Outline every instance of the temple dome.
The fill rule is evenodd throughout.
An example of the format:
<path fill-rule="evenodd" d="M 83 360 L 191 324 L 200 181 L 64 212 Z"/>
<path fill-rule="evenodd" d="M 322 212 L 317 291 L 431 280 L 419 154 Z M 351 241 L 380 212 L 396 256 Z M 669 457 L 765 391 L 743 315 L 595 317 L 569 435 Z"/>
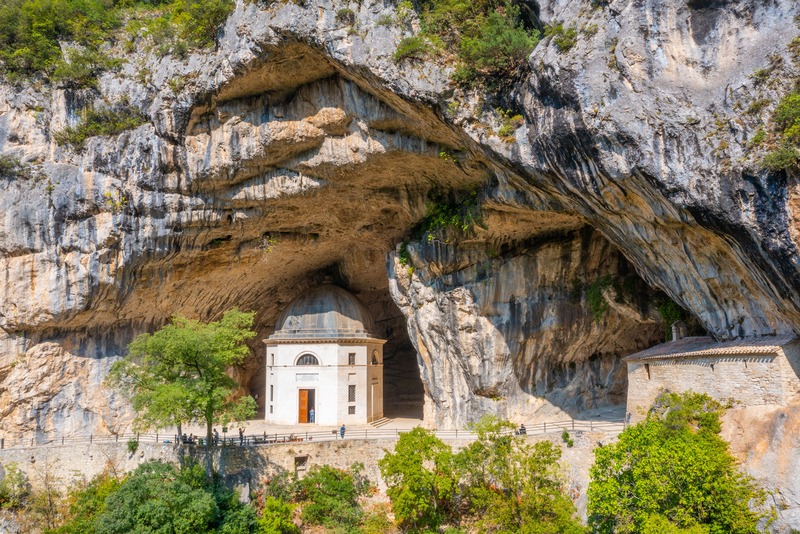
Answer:
<path fill-rule="evenodd" d="M 365 307 L 357 298 L 347 291 L 331 284 L 324 284 L 306 291 L 290 303 L 277 319 L 275 332 L 268 339 L 363 338 L 372 338 L 374 329 L 371 316 Z"/>

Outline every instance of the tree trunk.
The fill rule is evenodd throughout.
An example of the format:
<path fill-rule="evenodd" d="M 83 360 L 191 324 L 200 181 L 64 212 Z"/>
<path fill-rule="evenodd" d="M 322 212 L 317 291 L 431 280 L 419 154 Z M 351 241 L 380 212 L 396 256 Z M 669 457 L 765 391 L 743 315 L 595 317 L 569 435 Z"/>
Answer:
<path fill-rule="evenodd" d="M 211 448 L 212 432 L 213 418 L 206 416 L 207 429 L 206 438 L 206 474 L 209 480 L 213 479 L 212 478 L 212 463 Z"/>

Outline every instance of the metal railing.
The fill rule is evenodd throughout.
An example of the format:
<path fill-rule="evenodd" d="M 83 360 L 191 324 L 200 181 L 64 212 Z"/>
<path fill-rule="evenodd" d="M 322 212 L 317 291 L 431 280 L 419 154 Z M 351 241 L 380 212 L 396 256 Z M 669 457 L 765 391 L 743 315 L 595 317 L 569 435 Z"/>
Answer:
<path fill-rule="evenodd" d="M 370 428 L 346 429 L 344 436 L 337 430 L 298 431 L 286 433 L 274 433 L 246 434 L 240 438 L 237 434 L 230 435 L 224 434 L 212 440 L 212 446 L 217 447 L 246 446 L 257 446 L 296 442 L 312 442 L 345 440 L 370 440 L 395 439 L 411 429 Z M 205 446 L 205 436 L 195 437 L 191 442 L 183 437 L 168 433 L 124 433 L 124 434 L 52 436 L 45 435 L 8 437 L 0 438 L 0 449 L 23 448 L 46 446 L 123 443 L 133 440 L 139 443 L 153 443 L 173 445 L 180 443 L 190 446 Z M 550 433 L 567 431 L 584 432 L 601 432 L 615 434 L 622 432 L 626 425 L 622 422 L 582 420 L 571 420 L 548 422 L 526 425 L 526 435 L 542 435 Z M 456 429 L 452 430 L 434 430 L 434 434 L 442 440 L 473 440 L 477 438 L 476 434 L 468 429 Z M 509 430 L 507 434 L 518 434 L 519 430 Z"/>

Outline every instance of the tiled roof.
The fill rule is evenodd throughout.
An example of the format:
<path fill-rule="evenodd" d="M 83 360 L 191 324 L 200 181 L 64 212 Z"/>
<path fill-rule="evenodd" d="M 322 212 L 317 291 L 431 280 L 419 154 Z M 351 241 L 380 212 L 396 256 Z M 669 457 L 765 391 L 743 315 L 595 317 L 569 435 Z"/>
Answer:
<path fill-rule="evenodd" d="M 628 356 L 624 359 L 629 361 L 636 360 L 646 360 L 669 359 L 716 356 L 761 355 L 775 353 L 784 346 L 796 340 L 794 335 L 781 335 L 742 339 L 724 342 L 716 342 L 712 337 L 688 337 L 675 341 L 667 342 Z"/>

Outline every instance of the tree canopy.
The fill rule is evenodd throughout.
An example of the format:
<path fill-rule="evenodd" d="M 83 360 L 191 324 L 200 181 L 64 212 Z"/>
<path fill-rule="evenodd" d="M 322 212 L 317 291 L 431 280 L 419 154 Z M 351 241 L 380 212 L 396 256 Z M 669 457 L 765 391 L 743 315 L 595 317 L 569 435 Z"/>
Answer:
<path fill-rule="evenodd" d="M 720 416 L 724 407 L 706 395 L 693 393 L 678 394 L 666 393 L 659 398 L 644 421 L 629 428 L 620 435 L 618 442 L 597 449 L 588 492 L 588 509 L 590 526 L 596 533 L 671 533 L 748 534 L 762 532 L 759 527 L 771 516 L 762 510 L 765 500 L 765 493 L 752 478 L 741 473 L 725 442 L 720 436 Z"/>
<path fill-rule="evenodd" d="M 395 514 L 401 525 L 417 529 L 434 529 L 446 522 L 453 524 L 465 523 L 478 532 L 514 532 L 576 534 L 586 532 L 578 519 L 573 503 L 565 494 L 559 471 L 560 449 L 547 440 L 532 444 L 512 433 L 515 425 L 486 415 L 473 428 L 479 438 L 457 453 L 427 430 L 417 428 L 401 436 L 393 452 L 388 452 L 379 464 Z"/>
<path fill-rule="evenodd" d="M 206 446 L 211 442 L 213 424 L 244 420 L 255 415 L 255 401 L 249 396 L 236 396 L 239 384 L 227 373 L 231 367 L 241 363 L 249 351 L 245 341 L 255 336 L 255 332 L 251 330 L 254 314 L 230 309 L 219 321 L 206 323 L 175 316 L 172 322 L 154 333 L 140 335 L 129 345 L 129 354 L 111 368 L 109 383 L 127 394 L 137 414 L 135 424 L 141 429 L 177 426 L 179 435 L 182 423 L 200 421 L 206 424 Z"/>

